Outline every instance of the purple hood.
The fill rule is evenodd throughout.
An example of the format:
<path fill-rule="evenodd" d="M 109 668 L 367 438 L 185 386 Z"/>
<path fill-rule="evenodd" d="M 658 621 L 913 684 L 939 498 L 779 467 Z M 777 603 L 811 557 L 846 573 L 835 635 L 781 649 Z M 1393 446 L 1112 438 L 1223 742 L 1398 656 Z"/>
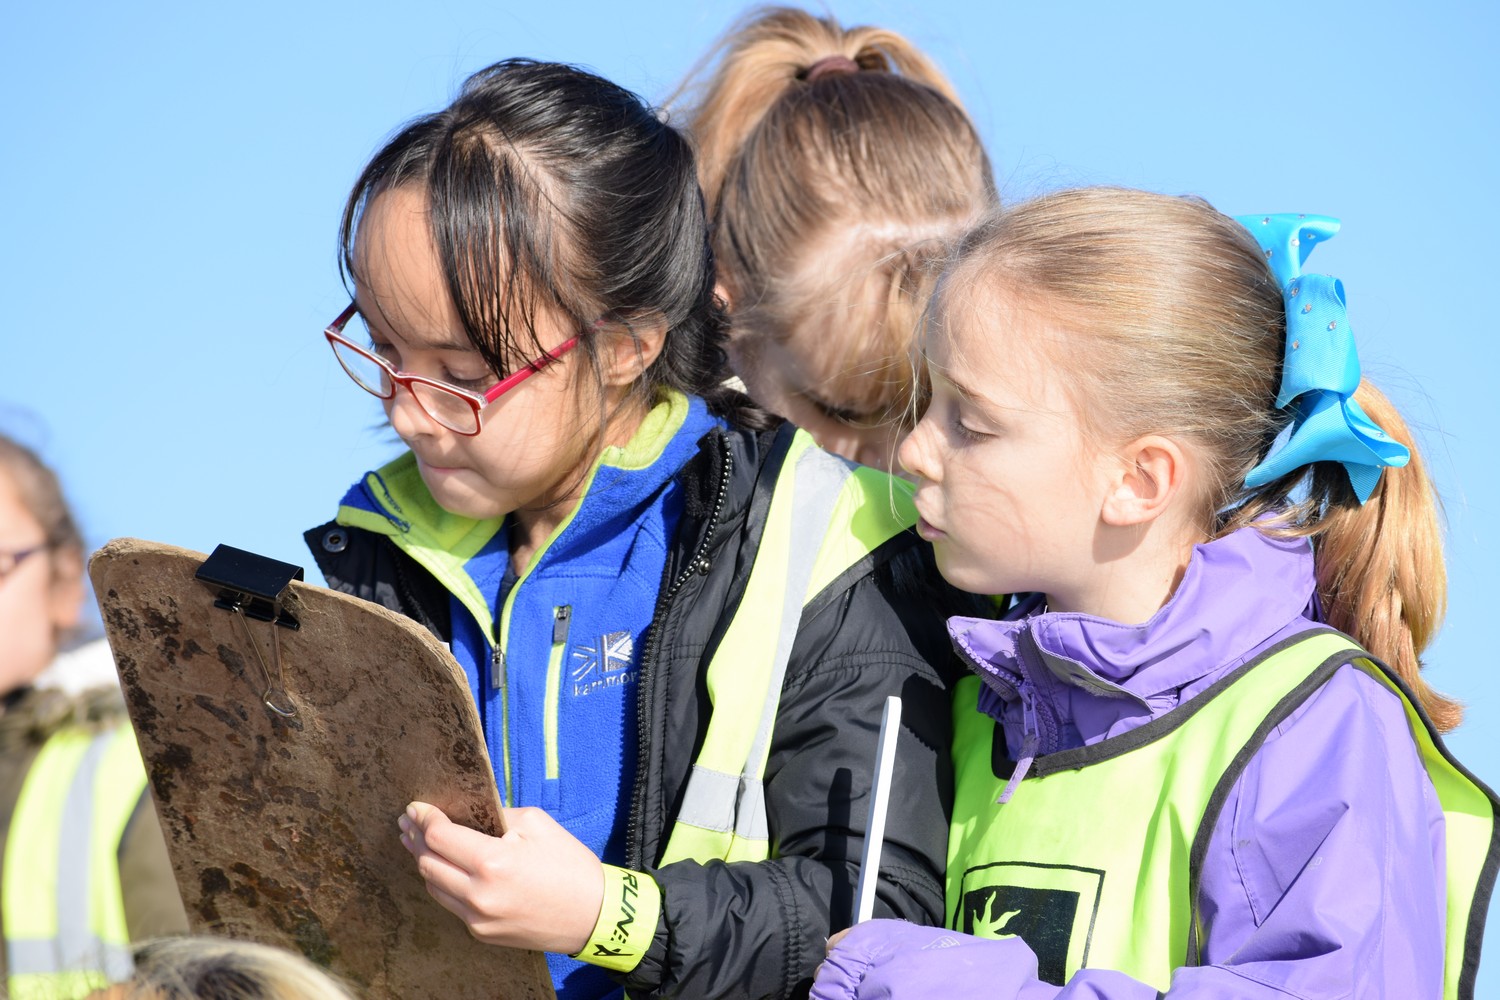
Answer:
<path fill-rule="evenodd" d="M 1170 711 L 1273 643 L 1311 626 L 1315 580 L 1311 546 L 1305 538 L 1279 539 L 1249 527 L 1195 547 L 1182 581 L 1169 601 L 1150 620 L 1134 626 L 1084 614 L 1040 612 L 1042 595 L 1026 595 L 1005 620 L 953 617 L 948 627 L 957 651 L 985 683 L 978 706 L 1004 724 L 1012 757 L 1022 754 L 1021 735 L 1035 733 L 1037 755 L 1089 745 L 1124 733 Z"/>
<path fill-rule="evenodd" d="M 1177 969 L 1166 993 L 1110 969 L 1082 968 L 1062 987 L 1040 981 L 1035 956 L 1020 937 L 985 940 L 888 921 L 861 923 L 829 956 L 812 991 L 813 1000 L 939 1000 L 976 995 L 1008 1000 L 1214 1000 L 1225 999 L 1402 1000 L 1440 996 L 1444 963 L 1444 816 L 1410 735 L 1403 705 L 1379 681 L 1351 668 L 1338 671 L 1268 735 L 1234 784 L 1217 818 L 1200 871 L 1198 910 L 1203 922 L 1203 965 Z M 1001 722 L 1017 768 L 998 808 L 1004 810 L 1032 757 L 1091 744 L 1129 731 L 1172 710 L 1269 646 L 1313 626 L 1314 570 L 1308 542 L 1271 538 L 1250 527 L 1196 548 L 1176 594 L 1149 622 L 1125 625 L 1085 615 L 1042 612 L 1039 597 L 1023 599 L 1007 621 L 951 618 L 950 629 L 956 648 L 985 682 L 978 704 Z"/>

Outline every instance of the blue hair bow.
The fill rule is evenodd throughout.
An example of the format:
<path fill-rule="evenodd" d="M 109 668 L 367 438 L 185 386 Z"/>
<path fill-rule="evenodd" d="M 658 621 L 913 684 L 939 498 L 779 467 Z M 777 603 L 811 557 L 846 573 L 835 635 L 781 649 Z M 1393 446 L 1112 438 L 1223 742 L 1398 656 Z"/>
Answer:
<path fill-rule="evenodd" d="M 1347 316 L 1342 282 L 1326 275 L 1300 273 L 1314 245 L 1332 238 L 1339 230 L 1339 220 L 1319 215 L 1278 214 L 1266 216 L 1243 216 L 1238 219 L 1256 238 L 1283 290 L 1287 323 L 1282 380 L 1276 403 L 1281 409 L 1292 407 L 1292 425 L 1273 445 L 1268 456 L 1245 477 L 1246 487 L 1261 486 L 1297 469 L 1322 460 L 1342 463 L 1360 503 L 1365 502 L 1378 483 L 1383 467 L 1407 465 L 1411 452 L 1372 422 L 1352 397 L 1362 374 Z"/>

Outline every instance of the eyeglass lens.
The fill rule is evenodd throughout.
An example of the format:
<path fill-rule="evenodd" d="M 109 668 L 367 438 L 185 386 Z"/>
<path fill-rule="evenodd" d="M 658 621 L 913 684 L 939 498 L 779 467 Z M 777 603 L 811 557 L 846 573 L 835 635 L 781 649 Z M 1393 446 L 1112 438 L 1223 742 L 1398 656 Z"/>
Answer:
<path fill-rule="evenodd" d="M 29 557 L 43 551 L 45 545 L 36 545 L 28 548 L 15 551 L 0 551 L 0 582 L 8 577 Z"/>
<path fill-rule="evenodd" d="M 331 341 L 336 356 L 344 370 L 360 387 L 373 394 L 382 398 L 390 398 L 393 387 L 387 370 L 376 362 L 373 358 L 338 341 Z M 349 337 L 354 331 L 346 331 L 345 335 Z"/>
<path fill-rule="evenodd" d="M 478 431 L 477 417 L 474 409 L 466 400 L 432 384 L 414 381 L 407 384 L 417 402 L 428 415 L 447 428 L 462 433 L 469 434 Z"/>
<path fill-rule="evenodd" d="M 479 428 L 475 410 L 466 399 L 436 385 L 421 381 L 411 381 L 406 383 L 408 389 L 426 414 L 441 425 L 458 433 L 474 434 Z M 344 370 L 361 388 L 383 399 L 390 399 L 394 393 L 394 386 L 388 371 L 370 356 L 339 341 L 332 341 L 334 352 Z"/>

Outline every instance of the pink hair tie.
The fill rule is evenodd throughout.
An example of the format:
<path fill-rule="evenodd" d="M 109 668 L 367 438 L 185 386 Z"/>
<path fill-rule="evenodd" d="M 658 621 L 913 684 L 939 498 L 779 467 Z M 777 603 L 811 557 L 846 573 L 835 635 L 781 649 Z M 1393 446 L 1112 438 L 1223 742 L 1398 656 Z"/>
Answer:
<path fill-rule="evenodd" d="M 802 77 L 807 83 L 812 83 L 823 77 L 828 76 L 859 73 L 861 69 L 858 63 L 844 55 L 830 55 L 817 60 L 806 69 Z"/>

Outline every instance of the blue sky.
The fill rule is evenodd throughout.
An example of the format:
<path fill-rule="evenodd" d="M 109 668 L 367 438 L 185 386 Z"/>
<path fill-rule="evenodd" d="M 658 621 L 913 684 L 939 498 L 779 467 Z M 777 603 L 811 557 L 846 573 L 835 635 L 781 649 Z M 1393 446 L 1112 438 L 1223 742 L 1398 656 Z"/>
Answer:
<path fill-rule="evenodd" d="M 130 534 L 206 551 L 222 541 L 311 567 L 299 531 L 327 519 L 348 483 L 395 452 L 375 405 L 341 375 L 319 332 L 347 301 L 336 271 L 336 228 L 344 196 L 366 157 L 405 118 L 444 105 L 468 71 L 519 54 L 581 63 L 658 101 L 741 9 L 739 5 L 637 0 L 633 3 L 373 2 L 117 5 L 56 2 L 9 5 L 0 37 L 0 86 L 10 127 L 0 162 L 0 187 L 9 198 L 0 232 L 0 428 L 39 448 L 60 471 L 92 541 Z M 1006 199 L 1077 184 L 1107 183 L 1202 195 L 1227 212 L 1309 211 L 1341 217 L 1344 231 L 1309 260 L 1309 268 L 1342 277 L 1367 374 L 1389 391 L 1416 427 L 1447 510 L 1450 581 L 1449 621 L 1429 658 L 1432 681 L 1470 704 L 1470 720 L 1450 742 L 1479 776 L 1500 783 L 1500 683 L 1485 635 L 1500 551 L 1492 427 L 1499 354 L 1486 312 L 1468 299 L 1495 285 L 1500 74 L 1492 54 L 1500 40 L 1500 8 L 1486 2 L 1040 3 L 873 0 L 831 6 L 843 20 L 882 23 L 909 34 L 949 71 L 987 142 Z M 1500 931 L 1494 931 L 1478 995 L 1500 994 Z"/>

